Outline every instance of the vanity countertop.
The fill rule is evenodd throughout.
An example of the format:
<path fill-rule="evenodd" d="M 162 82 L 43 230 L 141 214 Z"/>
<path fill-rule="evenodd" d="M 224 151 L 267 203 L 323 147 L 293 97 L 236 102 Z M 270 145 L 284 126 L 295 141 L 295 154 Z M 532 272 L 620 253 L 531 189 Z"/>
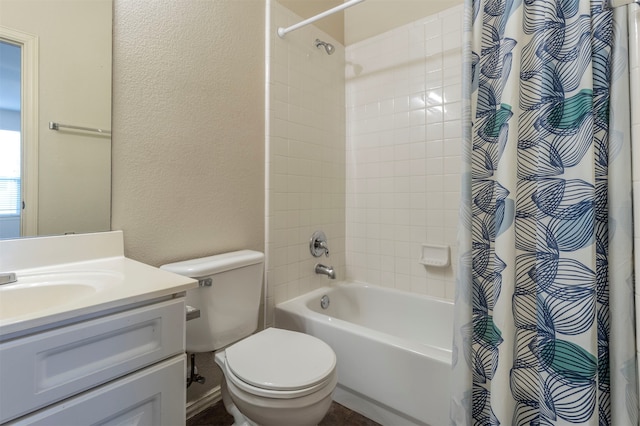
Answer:
<path fill-rule="evenodd" d="M 77 320 L 100 312 L 181 293 L 198 285 L 194 279 L 174 274 L 127 258 L 123 255 L 123 238 L 120 230 L 106 233 L 34 238 L 0 241 L 0 272 L 14 272 L 17 277 L 17 282 L 0 286 L 0 341 L 10 339 L 55 325 Z"/>

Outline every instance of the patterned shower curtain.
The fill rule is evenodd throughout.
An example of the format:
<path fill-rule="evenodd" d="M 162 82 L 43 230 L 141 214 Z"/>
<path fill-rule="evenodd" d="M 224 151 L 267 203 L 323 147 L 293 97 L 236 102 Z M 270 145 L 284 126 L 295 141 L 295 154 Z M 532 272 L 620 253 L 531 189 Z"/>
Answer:
<path fill-rule="evenodd" d="M 463 180 L 462 219 L 453 359 L 454 391 L 451 408 L 452 425 L 638 425 L 638 415 L 632 246 L 629 90 L 628 84 L 626 11 L 606 9 L 600 0 L 466 0 L 465 85 L 466 96 L 464 136 L 466 167 Z"/>

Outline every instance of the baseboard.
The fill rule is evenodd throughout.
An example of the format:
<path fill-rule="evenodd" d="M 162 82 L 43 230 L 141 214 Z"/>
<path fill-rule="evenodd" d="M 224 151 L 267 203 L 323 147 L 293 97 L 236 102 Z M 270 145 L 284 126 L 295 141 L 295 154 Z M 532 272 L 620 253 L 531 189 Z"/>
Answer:
<path fill-rule="evenodd" d="M 338 384 L 333 394 L 333 400 L 338 403 L 374 421 L 383 425 L 410 426 L 428 426 L 427 424 L 411 418 L 397 411 L 383 405 L 360 394 Z"/>
<path fill-rule="evenodd" d="M 186 408 L 186 418 L 189 419 L 222 400 L 221 391 L 221 386 L 216 386 L 207 393 L 201 398 L 188 404 Z"/>

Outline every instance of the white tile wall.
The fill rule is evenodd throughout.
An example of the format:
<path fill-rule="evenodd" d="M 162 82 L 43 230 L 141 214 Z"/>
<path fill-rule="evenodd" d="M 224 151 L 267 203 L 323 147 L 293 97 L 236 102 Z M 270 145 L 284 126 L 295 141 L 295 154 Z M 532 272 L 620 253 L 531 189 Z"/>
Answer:
<path fill-rule="evenodd" d="M 461 66 L 462 5 L 347 47 L 346 53 L 347 147 L 346 249 L 347 276 L 353 279 L 445 298 L 453 299 L 460 181 L 461 145 Z M 451 245 L 453 265 L 446 268 L 426 267 L 418 263 L 422 243 Z"/>
<path fill-rule="evenodd" d="M 268 138 L 267 237 L 267 325 L 271 324 L 274 305 L 326 284 L 327 278 L 314 275 L 313 267 L 317 261 L 333 265 L 341 278 L 345 277 L 453 299 L 454 285 L 453 267 L 442 269 L 427 268 L 417 262 L 421 243 L 446 244 L 452 246 L 452 259 L 455 265 L 460 176 L 461 38 L 462 7 L 457 7 L 354 45 L 347 49 L 312 25 L 288 34 L 284 39 L 274 36 L 276 27 L 292 25 L 302 19 L 276 2 L 271 2 L 271 26 Z M 331 258 L 316 259 L 309 256 L 308 238 L 318 228 L 328 234 Z M 312 45 L 316 37 L 336 45 L 336 54 L 329 56 Z"/>
<path fill-rule="evenodd" d="M 345 113 L 344 47 L 314 26 L 308 26 L 290 33 L 283 39 L 275 35 L 276 28 L 289 26 L 303 19 L 273 0 L 271 6 L 270 57 L 266 60 L 270 64 L 269 101 L 268 158 L 266 262 L 267 294 L 267 325 L 271 325 L 273 308 L 277 303 L 294 297 L 326 284 L 327 277 L 314 275 L 313 268 L 317 261 L 334 266 L 340 277 L 344 277 L 345 263 L 344 247 L 345 229 Z M 331 258 L 314 259 L 309 253 L 309 240 L 313 232 L 319 228 L 327 234 Z M 330 56 L 313 45 L 316 37 L 333 44 L 337 50 Z"/>

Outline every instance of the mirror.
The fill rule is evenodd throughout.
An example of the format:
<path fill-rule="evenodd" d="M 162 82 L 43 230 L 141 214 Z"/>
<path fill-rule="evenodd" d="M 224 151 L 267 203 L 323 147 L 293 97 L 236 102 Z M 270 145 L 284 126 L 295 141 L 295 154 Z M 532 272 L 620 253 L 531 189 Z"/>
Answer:
<path fill-rule="evenodd" d="M 0 43 L 19 48 L 17 70 L 6 50 L 0 49 L 0 157 L 8 158 L 7 132 L 18 132 L 19 153 L 18 168 L 19 182 L 15 178 L 16 170 L 0 160 L 0 238 L 105 231 L 110 230 L 111 166 L 111 138 L 107 131 L 111 129 L 112 0 L 0 0 Z M 3 200 L 3 194 L 22 190 L 8 206 Z M 7 99 L 12 94 L 21 93 L 21 101 Z M 60 123 L 58 130 L 50 130 L 50 122 Z M 15 228 L 16 214 L 21 225 Z"/>

